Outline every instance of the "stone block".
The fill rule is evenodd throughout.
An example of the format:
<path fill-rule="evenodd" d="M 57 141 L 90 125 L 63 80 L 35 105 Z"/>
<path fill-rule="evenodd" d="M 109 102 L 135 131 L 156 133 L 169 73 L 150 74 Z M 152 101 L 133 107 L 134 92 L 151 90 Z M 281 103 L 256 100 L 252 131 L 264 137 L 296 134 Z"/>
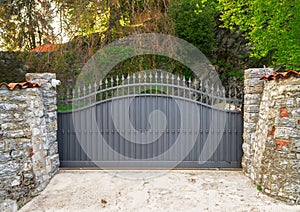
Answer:
<path fill-rule="evenodd" d="M 28 161 L 24 161 L 21 165 L 22 166 L 20 166 L 22 171 L 26 172 L 27 171 L 31 171 L 32 169 L 32 161 L 30 160 L 26 160 Z"/>
<path fill-rule="evenodd" d="M 300 92 L 300 80 L 297 80 L 296 82 L 296 79 L 294 83 L 297 83 L 298 81 L 299 84 L 295 84 L 287 85 L 282 86 L 283 93 L 284 92 L 291 92 L 293 93 Z"/>
<path fill-rule="evenodd" d="M 273 74 L 274 70 L 270 68 L 251 68 L 253 69 L 248 69 L 244 71 L 244 75 L 245 79 L 254 78 L 261 78 L 261 77 Z"/>
<path fill-rule="evenodd" d="M 25 138 L 21 138 L 17 140 L 16 141 L 17 145 L 18 143 L 19 148 L 24 149 L 28 149 L 30 148 L 32 144 L 31 143 L 31 139 Z"/>
<path fill-rule="evenodd" d="M 244 123 L 244 127 L 248 129 L 256 129 L 256 123 Z"/>
<path fill-rule="evenodd" d="M 11 96 L 10 101 L 22 102 L 26 102 L 27 101 L 27 97 L 23 95 L 19 95 L 17 96 L 12 97 Z"/>
<path fill-rule="evenodd" d="M 52 120 L 56 120 L 57 118 L 57 112 L 55 111 L 53 112 L 48 112 L 46 116 L 46 118 Z"/>
<path fill-rule="evenodd" d="M 22 130 L 13 130 L 11 131 L 6 131 L 3 133 L 3 137 L 6 138 L 20 138 L 25 136 L 24 131 Z"/>
<path fill-rule="evenodd" d="M 52 175 L 58 172 L 60 163 L 59 158 L 59 154 L 55 154 L 55 155 L 50 156 L 51 166 L 51 173 Z"/>
<path fill-rule="evenodd" d="M 296 106 L 296 102 L 294 98 L 290 98 L 286 99 L 286 107 L 290 108 L 294 108 Z"/>
<path fill-rule="evenodd" d="M 243 143 L 242 146 L 242 148 L 245 156 L 246 155 L 249 153 L 250 145 L 246 143 Z"/>
<path fill-rule="evenodd" d="M 57 121 L 55 120 L 51 121 L 48 123 L 47 129 L 51 132 L 55 132 L 57 129 Z"/>
<path fill-rule="evenodd" d="M 46 99 L 50 98 L 49 99 L 57 97 L 56 96 L 56 92 L 54 91 L 55 92 L 49 91 L 47 89 L 47 92 L 43 92 L 43 98 L 48 98 Z"/>
<path fill-rule="evenodd" d="M 11 153 L 11 157 L 14 158 L 25 158 L 29 157 L 29 151 L 28 149 L 22 150 L 23 149 L 19 149 L 17 150 L 13 150 Z"/>
<path fill-rule="evenodd" d="M 45 80 L 42 82 L 51 82 L 52 79 L 56 79 L 56 74 L 54 73 L 28 73 L 25 75 L 26 81 L 33 82 L 39 82 L 43 80 Z"/>
<path fill-rule="evenodd" d="M 23 129 L 24 133 L 24 137 L 22 138 L 31 138 L 32 136 L 32 132 L 30 128 L 28 127 L 24 128 Z"/>
<path fill-rule="evenodd" d="M 300 139 L 300 129 L 292 128 L 292 129 L 290 133 L 290 137 L 294 139 Z"/>
<path fill-rule="evenodd" d="M 0 115 L 0 124 L 3 123 L 7 122 L 11 122 L 12 118 L 13 120 L 13 115 L 10 113 L 1 112 Z"/>
<path fill-rule="evenodd" d="M 251 122 L 253 123 L 257 123 L 259 119 L 259 118 L 258 114 L 254 113 L 244 113 L 244 122 L 251 123 Z"/>
<path fill-rule="evenodd" d="M 259 103 L 261 101 L 262 95 L 263 94 L 245 94 L 244 97 L 244 102 L 254 100 L 254 101 Z"/>
<path fill-rule="evenodd" d="M 45 105 L 46 110 L 50 112 L 53 111 L 57 111 L 57 107 L 56 103 L 53 105 L 54 104 L 50 105 Z"/>
<path fill-rule="evenodd" d="M 5 143 L 5 147 L 4 151 L 10 151 L 18 148 L 18 143 L 14 141 L 16 140 L 13 139 L 7 139 L 3 142 Z"/>
<path fill-rule="evenodd" d="M 277 191 L 279 188 L 277 184 L 271 184 L 271 186 L 270 187 L 272 191 Z"/>
<path fill-rule="evenodd" d="M 258 79 L 260 78 L 248 78 L 250 79 L 245 79 L 244 83 L 246 87 L 259 87 L 263 88 L 264 81 L 260 80 Z"/>
<path fill-rule="evenodd" d="M 288 159 L 297 159 L 297 157 L 296 153 L 288 153 L 287 156 Z"/>
<path fill-rule="evenodd" d="M 257 105 L 249 105 L 244 107 L 244 112 L 247 113 L 258 113 L 259 111 L 259 106 Z"/>
<path fill-rule="evenodd" d="M 300 107 L 298 108 L 297 108 L 293 110 L 292 111 L 291 113 L 293 117 L 300 117 Z"/>
<path fill-rule="evenodd" d="M 11 91 L 6 89 L 0 89 L 0 94 L 1 96 L 0 97 L 3 98 L 2 96 L 6 97 L 4 96 L 9 95 L 11 94 Z"/>
<path fill-rule="evenodd" d="M 23 178 L 27 180 L 30 180 L 34 178 L 34 177 L 33 173 L 29 172 L 24 174 L 23 173 Z"/>
<path fill-rule="evenodd" d="M 41 134 L 41 131 L 39 127 L 37 126 L 35 127 L 33 127 L 32 130 L 32 136 L 35 136 L 33 137 L 38 136 Z"/>
<path fill-rule="evenodd" d="M 57 137 L 56 131 L 51 131 L 53 132 L 48 132 L 47 139 L 50 143 L 51 141 L 51 143 L 56 141 Z"/>
<path fill-rule="evenodd" d="M 276 122 L 277 126 L 282 127 L 286 127 L 291 128 L 295 127 L 296 124 L 293 118 L 285 117 L 278 117 L 278 119 L 276 119 Z"/>
<path fill-rule="evenodd" d="M 16 123 L 15 123 L 9 122 L 11 123 L 5 123 L 1 124 L 2 131 L 3 130 L 15 130 L 20 128 L 21 126 Z"/>
<path fill-rule="evenodd" d="M 277 129 L 276 127 L 275 135 L 274 135 L 277 140 L 277 138 L 280 139 L 289 139 L 292 132 L 292 129 L 290 128 L 282 127 L 278 127 Z"/>
<path fill-rule="evenodd" d="M 26 89 L 22 90 L 24 95 L 27 95 L 29 98 L 30 99 L 36 98 L 38 96 L 37 93 L 39 93 L 39 89 L 37 88 L 28 88 L 25 90 Z"/>
<path fill-rule="evenodd" d="M 20 176 L 16 176 L 12 179 L 11 186 L 17 186 L 21 184 L 21 181 Z"/>
<path fill-rule="evenodd" d="M 8 176 L 16 174 L 19 168 L 19 165 L 17 161 L 9 161 L 9 162 L 2 164 L 0 164 L 0 177 L 3 176 Z"/>
<path fill-rule="evenodd" d="M 58 143 L 56 142 L 54 142 L 50 147 L 48 151 L 48 155 L 52 156 L 53 155 L 57 154 L 58 152 Z"/>
<path fill-rule="evenodd" d="M 5 103 L 0 103 L 0 111 L 6 111 L 17 110 L 19 108 L 17 104 Z"/>
<path fill-rule="evenodd" d="M 251 87 L 246 87 L 244 88 L 244 92 L 247 94 L 261 94 L 263 90 L 263 84 L 259 85 L 261 86 Z"/>
<path fill-rule="evenodd" d="M 35 113 L 33 113 L 35 117 L 42 117 L 46 114 L 44 114 L 44 110 L 42 106 L 40 105 L 36 107 L 35 106 L 34 112 Z"/>
<path fill-rule="evenodd" d="M 6 162 L 10 160 L 11 158 L 10 154 L 7 152 L 4 153 L 4 152 L 1 153 L 0 151 L 0 163 Z"/>
<path fill-rule="evenodd" d="M 57 105 L 56 104 L 56 97 L 55 99 L 56 95 L 54 96 L 55 95 L 51 95 L 52 98 L 46 98 L 43 102 L 44 105 L 47 106 Z M 50 111 L 55 111 L 53 109 Z M 45 108 L 49 109 L 47 107 Z"/>

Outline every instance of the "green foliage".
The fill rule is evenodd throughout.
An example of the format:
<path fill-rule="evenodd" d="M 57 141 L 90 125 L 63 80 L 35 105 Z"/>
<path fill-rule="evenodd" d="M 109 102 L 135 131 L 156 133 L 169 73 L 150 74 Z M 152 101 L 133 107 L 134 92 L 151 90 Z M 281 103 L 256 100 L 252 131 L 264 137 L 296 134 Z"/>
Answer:
<path fill-rule="evenodd" d="M 109 43 L 119 38 L 132 34 L 155 32 L 174 35 L 184 39 L 198 48 L 210 59 L 214 58 L 217 64 L 225 61 L 229 63 L 227 59 L 223 60 L 215 57 L 216 43 L 215 34 L 217 10 L 217 4 L 216 0 L 207 1 L 205 0 L 175 0 L 171 1 L 161 0 L 131 0 L 127 1 L 123 0 L 105 1 L 94 0 L 88 1 L 76 0 L 72 1 L 68 0 L 39 0 L 35 1 L 27 0 L 18 1 L 14 0 L 15 6 L 20 9 L 15 11 L 22 11 L 35 2 L 45 2 L 39 12 L 35 9 L 31 11 L 32 23 L 38 30 L 36 23 L 43 21 L 46 30 L 54 15 L 60 15 L 59 26 L 59 30 L 66 32 L 70 41 L 62 45 L 58 52 L 30 54 L 26 54 L 24 57 L 25 64 L 36 69 L 30 71 L 43 72 L 53 72 L 57 73 L 57 78 L 61 80 L 63 84 L 74 85 L 83 65 L 88 61 L 95 52 Z M 161 69 L 175 74 L 184 75 L 186 79 L 195 77 L 190 69 L 179 62 L 166 57 L 155 55 L 143 55 L 127 59 L 119 64 L 112 68 L 107 77 L 137 72 L 152 69 Z M 20 25 L 27 24 L 23 31 L 20 29 L 20 35 L 26 36 L 26 27 L 28 28 L 27 14 L 22 13 L 25 19 L 19 18 L 9 23 Z M 17 12 L 13 12 L 1 6 L 0 17 L 15 17 Z M 32 33 L 37 36 L 41 35 L 43 39 L 37 40 L 35 45 L 44 44 L 47 40 L 47 35 L 46 31 Z M 16 37 L 19 48 L 30 49 L 35 46 L 27 45 L 23 38 Z M 13 44 L 15 40 L 11 40 L 4 43 L 13 50 L 13 46 L 7 44 Z M 15 33 L 4 28 L 2 31 L 8 34 Z M 45 13 L 45 17 L 39 19 L 38 14 Z M 235 70 L 230 66 L 228 65 L 226 70 Z M 54 8 L 50 11 L 49 1 Z M 111 60 L 107 60 L 107 65 L 110 65 Z M 91 77 L 85 80 L 92 80 L 95 78 Z M 3 22 L 8 20 L 3 18 Z M 126 48 L 123 53 L 126 54 Z"/>
<path fill-rule="evenodd" d="M 153 70 L 155 71 L 157 69 L 167 71 L 176 75 L 186 76 L 186 79 L 190 78 L 194 78 L 193 73 L 189 68 L 177 61 L 172 59 L 165 56 L 153 55 L 139 55 L 141 56 L 136 56 L 128 59 L 118 64 L 111 70 L 107 76 L 108 77 L 117 76 L 118 74 L 119 78 L 123 73 L 125 75 L 134 73 L 147 70 Z"/>
<path fill-rule="evenodd" d="M 262 191 L 262 186 L 261 185 L 257 185 L 257 189 L 258 191 Z"/>
<path fill-rule="evenodd" d="M 175 35 L 191 43 L 203 52 L 207 57 L 211 57 L 213 53 L 215 47 L 214 32 L 216 25 L 215 17 L 217 13 L 216 6 L 216 2 L 212 0 L 211 1 L 201 0 L 174 0 L 171 4 L 168 15 L 170 16 L 173 22 L 175 30 Z"/>
<path fill-rule="evenodd" d="M 240 71 L 230 70 L 227 72 L 228 77 L 229 76 L 231 76 L 239 78 L 243 78 L 244 74 L 244 73 Z"/>
<path fill-rule="evenodd" d="M 106 2 L 102 2 L 97 0 L 87 1 L 76 0 L 70 1 L 59 0 L 55 0 L 56 4 L 59 5 L 61 18 L 64 20 L 61 26 L 65 30 L 69 37 L 80 36 L 85 36 L 94 33 L 101 33 L 107 30 L 110 15 L 109 11 L 109 7 Z"/>
<path fill-rule="evenodd" d="M 6 83 L 13 82 L 20 82 L 25 80 L 24 71 L 25 71 L 22 63 L 22 59 L 23 58 L 19 57 L 19 53 L 15 52 L 6 52 L 6 58 L 4 58 L 2 53 L 1 56 L 3 59 L 3 62 L 0 62 L 0 82 L 8 82 Z"/>
<path fill-rule="evenodd" d="M 219 0 L 219 8 L 221 12 L 221 18 L 224 22 L 224 26 L 234 30 L 236 29 L 243 32 L 252 48 L 252 57 L 260 58 L 265 57 L 271 54 L 274 65 L 279 65 L 284 66 L 289 69 L 300 69 L 300 2 L 296 0 L 285 0 L 281 1 L 275 0 L 248 0 L 244 1 L 228 0 Z"/>

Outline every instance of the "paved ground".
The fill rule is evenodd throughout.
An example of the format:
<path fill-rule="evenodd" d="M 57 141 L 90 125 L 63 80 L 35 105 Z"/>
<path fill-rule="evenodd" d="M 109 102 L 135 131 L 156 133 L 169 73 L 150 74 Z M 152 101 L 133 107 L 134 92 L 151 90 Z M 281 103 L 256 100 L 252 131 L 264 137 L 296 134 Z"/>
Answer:
<path fill-rule="evenodd" d="M 162 173 L 162 175 L 153 177 L 153 173 L 158 175 L 157 171 L 112 171 L 108 172 L 102 171 L 62 171 L 52 179 L 50 183 L 44 191 L 21 209 L 21 211 L 105 211 L 216 211 L 300 211 L 300 206 L 291 206 L 279 201 L 274 200 L 260 193 L 240 171 L 231 171 L 175 170 Z M 148 175 L 152 177 L 147 179 Z"/>

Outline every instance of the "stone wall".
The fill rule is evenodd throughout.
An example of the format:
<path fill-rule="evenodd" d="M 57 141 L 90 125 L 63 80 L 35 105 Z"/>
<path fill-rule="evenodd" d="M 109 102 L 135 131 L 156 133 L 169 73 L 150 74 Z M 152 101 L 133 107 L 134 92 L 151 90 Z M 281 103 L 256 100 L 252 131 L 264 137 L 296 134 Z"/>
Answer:
<path fill-rule="evenodd" d="M 19 206 L 23 205 L 45 188 L 49 181 L 58 170 L 59 165 L 58 148 L 56 136 L 57 127 L 56 102 L 56 91 L 51 84 L 51 80 L 55 78 L 55 74 L 26 74 L 26 79 L 31 82 L 41 82 L 42 86 L 40 87 L 10 90 L 3 86 L 0 89 L 0 211 L 13 211 Z"/>
<path fill-rule="evenodd" d="M 244 122 L 244 141 L 243 148 L 244 154 L 242 164 L 244 171 L 264 193 L 292 204 L 300 204 L 300 79 L 292 76 L 286 79 L 280 79 L 269 81 L 260 80 L 261 76 L 273 74 L 272 69 L 250 69 L 245 71 Z"/>

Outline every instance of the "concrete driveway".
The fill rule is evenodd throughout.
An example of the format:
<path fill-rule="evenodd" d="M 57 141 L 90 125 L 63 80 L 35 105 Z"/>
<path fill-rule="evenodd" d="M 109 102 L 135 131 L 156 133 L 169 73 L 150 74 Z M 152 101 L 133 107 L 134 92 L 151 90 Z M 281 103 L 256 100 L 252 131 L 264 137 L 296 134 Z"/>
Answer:
<path fill-rule="evenodd" d="M 279 201 L 277 201 L 257 191 L 255 186 L 239 171 L 221 171 L 199 170 L 175 170 L 161 173 L 158 177 L 159 171 L 154 170 L 132 171 L 87 171 L 84 170 L 80 171 L 62 171 L 54 177 L 44 191 L 21 209 L 22 212 L 41 211 L 151 211 L 259 211 L 300 211 L 300 206 L 291 206 Z"/>

